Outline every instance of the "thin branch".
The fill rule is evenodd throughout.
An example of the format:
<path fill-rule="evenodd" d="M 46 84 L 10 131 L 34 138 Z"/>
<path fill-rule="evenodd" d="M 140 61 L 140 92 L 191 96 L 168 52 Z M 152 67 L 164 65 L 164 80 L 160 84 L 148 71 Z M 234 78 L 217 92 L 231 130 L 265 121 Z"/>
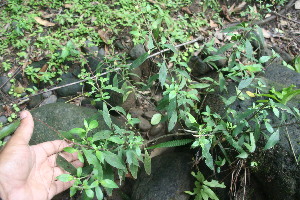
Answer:
<path fill-rule="evenodd" d="M 198 41 L 202 41 L 204 39 L 203 36 L 201 36 L 193 40 L 180 44 L 175 46 L 175 48 L 178 48 L 182 46 L 187 45 L 194 43 Z M 157 52 L 149 56 L 148 55 L 148 59 L 158 55 L 165 52 L 172 50 L 170 49 L 164 49 L 164 50 Z"/>
<path fill-rule="evenodd" d="M 274 14 L 278 16 L 293 22 L 299 24 L 300 24 L 300 22 L 289 18 L 278 13 L 274 12 L 271 13 Z"/>

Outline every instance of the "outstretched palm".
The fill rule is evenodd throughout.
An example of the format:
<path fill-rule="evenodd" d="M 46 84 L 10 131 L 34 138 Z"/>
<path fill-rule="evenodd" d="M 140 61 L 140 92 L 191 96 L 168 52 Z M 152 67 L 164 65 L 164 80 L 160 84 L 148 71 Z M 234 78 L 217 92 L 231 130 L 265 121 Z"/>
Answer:
<path fill-rule="evenodd" d="M 61 152 L 63 148 L 68 146 L 68 143 L 62 140 L 47 142 L 36 145 L 30 146 L 28 144 L 32 134 L 34 125 L 31 114 L 27 111 L 25 111 L 21 114 L 26 116 L 21 122 L 21 124 L 12 137 L 1 152 L 0 155 L 0 194 L 3 199 L 24 199 L 37 200 L 35 199 L 43 200 L 50 199 L 57 194 L 65 190 L 71 186 L 72 182 L 63 183 L 63 182 L 56 180 L 56 176 L 67 173 L 56 165 L 56 161 L 57 153 Z M 60 154 L 76 167 L 82 166 L 82 163 L 77 159 L 77 155 L 64 152 Z"/>

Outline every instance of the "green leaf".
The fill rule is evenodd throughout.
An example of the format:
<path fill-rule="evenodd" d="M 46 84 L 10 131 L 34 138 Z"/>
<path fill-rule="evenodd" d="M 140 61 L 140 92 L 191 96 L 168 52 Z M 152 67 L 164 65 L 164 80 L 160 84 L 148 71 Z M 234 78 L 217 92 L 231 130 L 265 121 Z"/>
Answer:
<path fill-rule="evenodd" d="M 227 188 L 226 187 L 223 182 L 222 184 L 221 182 L 221 185 L 217 180 L 213 180 L 209 182 L 210 181 L 205 180 L 204 182 L 203 180 L 203 184 L 204 184 L 210 187 Z"/>
<path fill-rule="evenodd" d="M 171 50 L 175 53 L 177 53 L 177 51 L 175 47 L 173 45 L 169 44 L 165 44 L 162 46 L 166 46 L 165 47 L 170 49 Z"/>
<path fill-rule="evenodd" d="M 202 61 L 205 62 L 211 62 L 220 60 L 225 59 L 226 59 L 226 57 L 218 55 L 212 55 L 214 56 L 209 56 Z"/>
<path fill-rule="evenodd" d="M 271 148 L 275 146 L 275 144 L 277 144 L 279 140 L 279 130 L 276 130 L 269 138 L 264 148 L 266 150 Z"/>
<path fill-rule="evenodd" d="M 96 141 L 108 139 L 113 133 L 111 130 L 102 130 L 98 132 L 93 135 L 93 141 Z"/>
<path fill-rule="evenodd" d="M 95 190 L 96 195 L 97 199 L 98 200 L 102 200 L 103 198 L 103 193 L 101 189 L 101 187 L 96 187 Z"/>
<path fill-rule="evenodd" d="M 251 72 L 258 72 L 262 71 L 263 67 L 261 64 L 252 64 L 250 65 L 246 65 L 242 67 L 241 68 L 241 69 L 245 69 Z"/>
<path fill-rule="evenodd" d="M 60 155 L 58 155 L 56 161 L 57 165 L 59 166 L 66 171 L 73 175 L 76 175 L 76 171 L 77 171 L 75 167 L 63 157 Z"/>
<path fill-rule="evenodd" d="M 81 128 L 74 128 L 69 131 L 71 134 L 76 134 L 80 136 L 82 136 L 82 132 L 83 133 L 87 132 L 83 129 Z"/>
<path fill-rule="evenodd" d="M 86 158 L 88 163 L 95 166 L 96 167 L 100 165 L 100 164 L 97 158 L 94 153 L 94 150 L 88 150 L 82 147 L 83 152 Z"/>
<path fill-rule="evenodd" d="M 70 197 L 74 196 L 76 194 L 77 190 L 77 188 L 72 186 L 70 189 Z"/>
<path fill-rule="evenodd" d="M 145 149 L 152 149 L 159 148 L 172 147 L 183 146 L 194 141 L 193 139 L 183 139 L 179 140 L 174 140 L 161 143 L 151 146 Z"/>
<path fill-rule="evenodd" d="M 160 82 L 162 87 L 164 86 L 167 76 L 167 68 L 165 62 L 164 62 L 160 65 L 160 69 L 158 75 L 159 73 L 159 82 Z"/>
<path fill-rule="evenodd" d="M 74 153 L 78 151 L 77 149 L 70 147 L 65 147 L 63 150 L 66 152 L 70 153 Z"/>
<path fill-rule="evenodd" d="M 270 60 L 271 57 L 269 56 L 262 56 L 261 58 L 260 56 L 259 62 L 261 63 L 265 63 Z"/>
<path fill-rule="evenodd" d="M 245 44 L 246 56 L 248 59 L 252 60 L 253 58 L 253 48 L 249 40 L 246 40 Z"/>
<path fill-rule="evenodd" d="M 133 62 L 130 67 L 130 69 L 133 69 L 138 67 L 142 64 L 143 64 L 146 59 L 147 61 L 147 59 L 149 55 L 147 52 L 145 53 L 140 56 L 134 61 Z"/>
<path fill-rule="evenodd" d="M 193 84 L 190 86 L 189 87 L 189 88 L 196 89 L 201 89 L 206 88 L 210 86 L 210 84 L 203 83 L 199 83 L 197 84 Z"/>
<path fill-rule="evenodd" d="M 168 131 L 170 131 L 174 128 L 176 124 L 178 119 L 177 114 L 177 112 L 175 111 L 173 112 L 168 124 Z"/>
<path fill-rule="evenodd" d="M 208 187 L 205 185 L 203 185 L 203 188 L 206 194 L 208 194 L 209 197 L 213 200 L 219 200 L 215 193 Z"/>
<path fill-rule="evenodd" d="M 265 122 L 265 126 L 267 130 L 271 133 L 275 132 L 274 131 L 273 127 L 267 122 Z"/>
<path fill-rule="evenodd" d="M 87 196 L 88 197 L 92 199 L 94 197 L 94 193 L 93 190 L 89 189 L 85 189 L 87 190 L 84 190 Z"/>
<path fill-rule="evenodd" d="M 103 179 L 105 180 L 101 180 L 100 183 L 103 187 L 110 188 L 119 188 L 117 184 L 113 181 L 109 179 Z"/>
<path fill-rule="evenodd" d="M 169 100 L 170 100 L 176 97 L 177 94 L 175 90 L 172 90 L 169 94 Z"/>
<path fill-rule="evenodd" d="M 63 182 L 68 182 L 74 180 L 74 177 L 72 175 L 68 174 L 62 174 L 58 176 L 57 175 L 57 179 Z"/>
<path fill-rule="evenodd" d="M 155 47 L 153 41 L 152 37 L 150 34 L 148 37 L 149 39 L 147 43 L 147 48 L 150 50 L 154 48 Z"/>
<path fill-rule="evenodd" d="M 108 140 L 117 144 L 121 144 L 120 145 L 125 143 L 125 140 L 121 138 L 119 137 L 121 136 L 113 136 L 109 138 L 108 139 Z"/>
<path fill-rule="evenodd" d="M 238 88 L 240 90 L 241 90 L 249 86 L 253 80 L 253 78 L 248 78 L 243 80 L 239 83 Z"/>
<path fill-rule="evenodd" d="M 89 129 L 94 129 L 98 127 L 98 122 L 96 120 L 92 120 L 89 125 Z"/>
<path fill-rule="evenodd" d="M 151 173 L 151 158 L 147 150 L 145 150 L 144 159 L 144 167 L 145 171 L 149 176 Z"/>
<path fill-rule="evenodd" d="M 248 157 L 248 153 L 244 151 L 242 152 L 237 156 L 235 156 L 239 158 L 246 159 Z"/>
<path fill-rule="evenodd" d="M 104 157 L 105 155 L 100 151 L 96 151 L 96 156 L 101 163 L 104 163 Z"/>
<path fill-rule="evenodd" d="M 296 56 L 294 60 L 295 62 L 295 69 L 299 74 L 300 72 L 300 56 Z"/>
<path fill-rule="evenodd" d="M 102 153 L 104 154 L 104 158 L 107 163 L 114 167 L 118 169 L 124 169 L 122 170 L 126 169 L 125 164 L 124 166 L 123 162 L 119 156 L 111 152 L 107 151 L 103 151 Z"/>
<path fill-rule="evenodd" d="M 112 127 L 112 123 L 111 119 L 107 106 L 105 102 L 103 102 L 103 117 L 105 122 L 110 129 Z"/>
<path fill-rule="evenodd" d="M 78 160 L 83 163 L 84 163 L 84 159 L 82 153 L 80 152 L 78 152 L 77 157 L 78 155 Z"/>
<path fill-rule="evenodd" d="M 134 178 L 136 179 L 137 177 L 138 170 L 138 166 L 137 166 L 133 164 L 132 163 L 129 167 L 131 174 L 133 177 Z"/>
<path fill-rule="evenodd" d="M 7 126 L 3 127 L 0 131 L 0 139 L 1 139 L 9 135 L 15 131 L 18 127 L 20 124 L 20 120 L 16 120 L 18 121 L 12 123 Z"/>
<path fill-rule="evenodd" d="M 152 125 L 156 125 L 159 124 L 160 120 L 161 122 L 162 115 L 159 113 L 157 113 L 153 115 L 151 119 L 151 123 Z"/>
<path fill-rule="evenodd" d="M 224 45 L 220 48 L 218 50 L 216 54 L 222 54 L 226 52 L 227 50 L 232 48 L 235 44 L 233 43 L 228 43 Z"/>
<path fill-rule="evenodd" d="M 255 139 L 252 131 L 250 134 L 250 145 L 246 143 L 245 144 L 245 145 L 251 154 L 252 153 L 254 152 L 256 148 Z"/>

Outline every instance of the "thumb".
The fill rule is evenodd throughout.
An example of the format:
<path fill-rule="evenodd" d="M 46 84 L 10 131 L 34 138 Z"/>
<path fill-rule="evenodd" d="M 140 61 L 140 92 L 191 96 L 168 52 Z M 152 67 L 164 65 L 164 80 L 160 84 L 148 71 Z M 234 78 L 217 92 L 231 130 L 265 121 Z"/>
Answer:
<path fill-rule="evenodd" d="M 29 142 L 31 138 L 33 131 L 34 126 L 34 122 L 32 116 L 30 112 L 25 110 L 20 113 L 21 122 L 20 125 L 15 132 L 11 138 L 9 142 L 10 145 L 27 145 Z"/>

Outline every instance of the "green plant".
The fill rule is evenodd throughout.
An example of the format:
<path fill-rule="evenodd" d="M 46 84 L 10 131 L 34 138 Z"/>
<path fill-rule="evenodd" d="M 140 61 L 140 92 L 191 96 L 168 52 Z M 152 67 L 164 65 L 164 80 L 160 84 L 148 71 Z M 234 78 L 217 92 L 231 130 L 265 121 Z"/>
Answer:
<path fill-rule="evenodd" d="M 209 200 L 207 199 L 217 200 L 219 199 L 215 193 L 211 188 L 225 188 L 226 186 L 222 182 L 221 185 L 218 181 L 214 180 L 210 181 L 205 180 L 205 178 L 201 172 L 199 170 L 197 173 L 193 172 L 191 174 L 196 178 L 195 185 L 193 192 L 189 191 L 185 191 L 187 194 L 195 196 L 195 200 Z"/>
<path fill-rule="evenodd" d="M 64 138 L 70 140 L 74 143 L 74 147 L 66 147 L 64 151 L 71 153 L 77 152 L 79 160 L 85 163 L 85 167 L 73 170 L 71 174 L 64 174 L 58 177 L 59 180 L 66 182 L 71 180 L 75 181 L 70 191 L 70 195 L 73 196 L 78 191 L 84 191 L 84 195 L 89 199 L 91 199 L 95 196 L 99 199 L 103 199 L 103 195 L 104 191 L 111 194 L 113 188 L 118 188 L 118 186 L 115 182 L 114 171 L 117 171 L 120 181 L 124 180 L 126 174 L 130 173 L 136 179 L 139 166 L 139 162 L 144 162 L 146 173 L 150 173 L 151 167 L 150 169 L 151 163 L 149 155 L 147 151 L 143 154 L 140 146 L 143 144 L 143 138 L 132 131 L 120 127 L 112 122 L 107 106 L 104 102 L 102 114 L 105 122 L 109 129 L 90 134 L 90 132 L 98 127 L 98 122 L 95 120 L 88 122 L 84 119 L 84 128 L 75 128 L 67 132 L 62 133 Z M 128 118 L 129 124 L 133 125 L 138 122 Z M 120 112 L 125 114 L 124 109 L 115 107 Z"/>

